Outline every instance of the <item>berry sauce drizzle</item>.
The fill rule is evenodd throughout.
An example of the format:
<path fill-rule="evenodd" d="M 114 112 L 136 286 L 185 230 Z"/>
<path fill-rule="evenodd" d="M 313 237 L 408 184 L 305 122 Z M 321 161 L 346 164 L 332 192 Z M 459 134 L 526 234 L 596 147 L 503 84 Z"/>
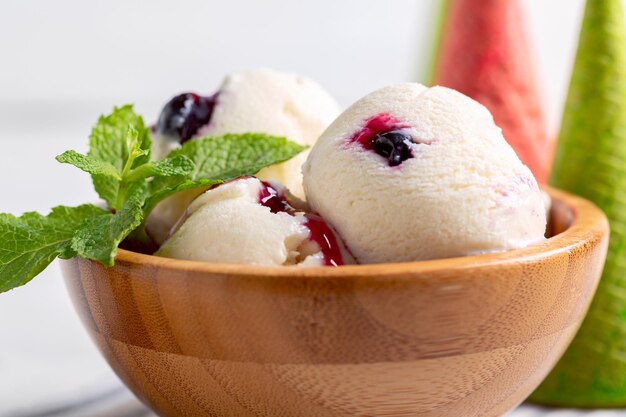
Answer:
<path fill-rule="evenodd" d="M 305 213 L 306 220 L 305 225 L 310 231 L 308 239 L 314 242 L 318 245 L 323 256 L 325 266 L 338 266 L 344 264 L 340 247 L 335 234 L 325 221 L 317 213 Z M 262 186 L 259 192 L 259 204 L 269 208 L 272 213 L 284 212 L 293 216 L 300 211 L 295 208 L 289 202 L 287 197 L 268 182 L 261 181 Z"/>
<path fill-rule="evenodd" d="M 411 126 L 386 113 L 382 113 L 365 120 L 365 125 L 350 138 L 350 143 L 358 143 L 365 149 L 373 151 L 387 159 L 389 166 L 397 166 L 407 159 L 414 157 L 410 147 L 413 142 L 412 137 L 405 131 Z"/>
<path fill-rule="evenodd" d="M 262 187 L 259 192 L 259 203 L 264 206 L 269 208 L 272 213 L 285 212 L 294 215 L 297 211 L 288 201 L 284 194 L 276 190 L 270 183 L 261 180 Z"/>
<path fill-rule="evenodd" d="M 172 98 L 164 107 L 159 117 L 156 127 L 156 132 L 172 138 L 176 140 L 182 144 L 190 139 L 198 132 L 200 128 L 206 125 L 210 122 L 218 97 L 218 93 L 211 96 L 203 96 L 193 93 L 183 93 Z"/>
<path fill-rule="evenodd" d="M 315 242 L 320 248 L 324 258 L 324 262 L 326 266 L 339 266 L 344 264 L 340 247 L 335 234 L 324 220 L 317 213 L 308 213 L 304 216 L 308 219 L 305 224 L 311 233 L 309 239 Z"/>

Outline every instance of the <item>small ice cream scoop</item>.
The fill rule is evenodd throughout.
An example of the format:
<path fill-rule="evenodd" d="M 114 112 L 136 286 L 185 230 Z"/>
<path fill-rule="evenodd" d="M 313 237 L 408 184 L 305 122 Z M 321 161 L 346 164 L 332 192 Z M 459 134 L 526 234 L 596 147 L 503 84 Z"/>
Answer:
<path fill-rule="evenodd" d="M 155 158 L 160 158 L 183 143 L 196 137 L 215 136 L 231 133 L 262 133 L 284 137 L 301 145 L 313 145 L 324 130 L 340 113 L 340 107 L 332 96 L 313 80 L 292 74 L 279 72 L 267 69 L 258 69 L 232 74 L 227 77 L 217 92 L 209 96 L 203 96 L 193 93 L 183 93 L 171 99 L 164 107 L 155 128 L 154 151 Z M 305 152 L 287 162 L 265 169 L 259 173 L 258 178 L 279 181 L 299 197 L 303 198 L 302 187 L 301 166 L 307 157 Z"/>
<path fill-rule="evenodd" d="M 488 110 L 477 102 L 458 92 L 444 87 L 429 88 L 415 83 L 404 83 L 383 88 L 366 96 L 347 109 L 323 134 L 312 149 L 303 168 L 305 190 L 309 204 L 336 228 L 358 263 L 373 263 L 415 261 L 492 252 L 522 247 L 543 239 L 546 226 L 546 215 L 542 195 L 532 174 L 506 142 Z"/>
<path fill-rule="evenodd" d="M 310 79 L 292 74 L 283 73 L 267 69 L 245 71 L 229 75 L 216 93 L 206 96 L 190 93 L 183 93 L 173 98 L 164 106 L 154 130 L 153 141 L 153 154 L 156 160 L 163 157 L 186 141 L 199 137 L 223 135 L 229 133 L 262 133 L 283 137 L 303 145 L 313 145 L 324 130 L 340 113 L 340 107 L 332 96 L 318 84 Z M 188 205 L 199 193 L 195 191 L 187 191 L 167 199 L 156 207 L 148 222 L 148 231 L 157 244 L 162 243 L 170 229 L 180 217 Z M 303 198 L 301 167 L 307 156 L 306 151 L 286 162 L 265 168 L 256 175 L 261 179 L 279 181 L 298 197 Z"/>
<path fill-rule="evenodd" d="M 156 255 L 166 257 L 209 262 L 275 266 L 288 265 L 311 266 L 336 266 L 354 262 L 338 235 L 320 216 L 306 211 L 303 203 L 294 198 L 278 183 L 261 181 L 256 178 L 247 177 L 225 183 L 205 192 L 191 203 L 172 236 L 162 245 Z"/>

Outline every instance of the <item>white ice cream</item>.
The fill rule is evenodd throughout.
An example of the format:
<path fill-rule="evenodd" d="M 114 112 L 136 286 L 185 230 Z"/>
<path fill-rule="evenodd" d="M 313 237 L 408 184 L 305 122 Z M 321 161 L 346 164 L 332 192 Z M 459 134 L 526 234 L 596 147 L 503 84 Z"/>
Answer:
<path fill-rule="evenodd" d="M 418 84 L 407 83 L 390 86 L 371 93 L 354 104 L 329 127 L 314 146 L 303 169 L 305 190 L 310 206 L 335 227 L 359 263 L 400 262 L 459 256 L 518 248 L 543 239 L 546 223 L 546 214 L 541 193 L 532 174 L 506 142 L 487 109 L 475 101 L 453 90 L 441 87 L 427 88 Z M 355 140 L 365 126 L 376 127 L 376 120 L 392 120 L 390 130 L 398 130 L 408 135 L 411 157 L 394 166 L 390 166 L 388 159 Z"/>
<path fill-rule="evenodd" d="M 209 125 L 199 131 L 199 136 L 211 136 L 232 133 L 260 132 L 278 136 L 283 136 L 294 142 L 305 145 L 313 145 L 317 139 L 340 113 L 340 107 L 331 95 L 318 84 L 310 79 L 292 74 L 282 73 L 266 69 L 238 73 L 228 76 L 219 90 L 218 102 Z M 294 158 L 282 164 L 266 168 L 256 176 L 263 180 L 276 180 L 283 184 L 296 196 L 303 198 L 301 168 L 308 154 L 304 152 Z"/>
<path fill-rule="evenodd" d="M 317 139 L 328 126 L 340 113 L 340 107 L 332 96 L 317 83 L 308 78 L 267 69 L 258 69 L 228 75 L 218 91 L 218 98 L 209 123 L 198 130 L 194 137 L 214 136 L 230 133 L 239 133 L 256 132 L 285 137 L 294 142 L 305 145 L 313 145 Z M 295 195 L 303 198 L 302 185 L 301 166 L 306 159 L 307 153 L 305 152 L 282 164 L 266 168 L 257 175 L 260 179 L 280 181 Z M 177 142 L 157 135 L 154 146 L 154 154 L 158 159 L 179 146 Z"/>
<path fill-rule="evenodd" d="M 193 137 L 214 136 L 229 133 L 259 132 L 284 137 L 299 144 L 313 145 L 324 130 L 340 113 L 339 106 L 332 96 L 318 84 L 310 79 L 292 74 L 283 73 L 267 69 L 259 69 L 233 74 L 227 77 L 218 91 L 217 101 L 209 123 L 198 131 Z M 178 195 L 163 202 L 155 209 L 148 225 L 151 234 L 159 244 L 182 214 L 187 206 L 199 193 L 187 192 Z M 294 158 L 284 163 L 263 169 L 257 176 L 264 180 L 276 180 L 285 185 L 295 195 L 303 199 L 301 167 L 309 152 L 304 152 Z M 153 152 L 157 159 L 179 146 L 177 141 L 170 138 L 155 135 L 154 139 Z"/>
<path fill-rule="evenodd" d="M 277 266 L 286 265 L 317 266 L 326 265 L 330 254 L 326 252 L 316 243 L 308 218 L 302 212 L 273 212 L 268 205 L 261 203 L 273 195 L 262 192 L 268 187 L 256 178 L 245 178 L 223 184 L 206 192 L 193 201 L 187 210 L 186 217 L 176 232 L 165 242 L 157 253 L 158 256 L 209 262 Z M 275 189 L 282 189 L 278 185 L 272 184 Z"/>

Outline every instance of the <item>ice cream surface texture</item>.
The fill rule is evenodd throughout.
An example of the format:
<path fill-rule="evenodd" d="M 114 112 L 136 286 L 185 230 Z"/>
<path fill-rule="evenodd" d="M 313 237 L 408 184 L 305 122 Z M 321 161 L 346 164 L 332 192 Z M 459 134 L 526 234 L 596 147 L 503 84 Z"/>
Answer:
<path fill-rule="evenodd" d="M 293 265 L 308 266 L 339 265 L 353 262 L 339 238 L 329 226 L 317 215 L 304 212 L 294 206 L 285 189 L 277 183 L 263 182 L 255 178 L 244 178 L 226 183 L 207 191 L 192 202 L 179 227 L 157 252 L 158 256 L 209 262 L 262 265 L 271 266 Z"/>
<path fill-rule="evenodd" d="M 427 88 L 416 83 L 404 83 L 383 88 L 364 97 L 349 108 L 326 130 L 312 149 L 303 169 L 305 190 L 310 206 L 335 227 L 359 263 L 401 262 L 460 256 L 518 248 L 543 239 L 546 225 L 546 216 L 542 195 L 532 174 L 506 142 L 488 110 L 477 102 L 458 92 L 444 87 Z"/>

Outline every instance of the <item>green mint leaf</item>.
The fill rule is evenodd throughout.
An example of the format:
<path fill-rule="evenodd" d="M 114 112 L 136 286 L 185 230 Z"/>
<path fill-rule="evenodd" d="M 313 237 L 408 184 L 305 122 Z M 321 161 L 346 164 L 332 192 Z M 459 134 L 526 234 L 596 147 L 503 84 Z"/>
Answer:
<path fill-rule="evenodd" d="M 151 175 L 161 177 L 184 176 L 192 173 L 195 169 L 195 165 L 193 161 L 186 156 L 181 154 L 172 156 L 157 162 L 152 167 L 153 171 Z"/>
<path fill-rule="evenodd" d="M 7 214 L 0 214 L 0 292 L 4 292 L 27 283 L 41 272 L 57 257 L 68 259 L 75 256 L 75 252 L 71 249 L 70 244 L 75 231 L 85 220 L 101 215 L 107 211 L 92 205 L 84 205 L 77 207 L 55 207 L 47 217 L 33 212 L 26 213 L 19 217 Z"/>
<path fill-rule="evenodd" d="M 245 134 L 228 134 L 217 137 L 199 138 L 186 142 L 181 148 L 171 152 L 169 156 L 184 155 L 194 162 L 195 168 L 188 178 L 193 180 L 202 179 L 222 180 L 235 178 L 246 175 L 253 175 L 265 167 L 286 161 L 306 149 L 306 146 L 299 145 L 284 138 L 258 133 L 247 133 Z"/>
<path fill-rule="evenodd" d="M 146 198 L 147 185 L 145 180 L 132 184 L 126 192 L 126 199 L 121 209 L 114 214 L 108 213 L 93 217 L 84 222 L 76 231 L 71 242 L 71 247 L 79 257 L 95 260 L 108 267 L 113 266 L 118 246 L 131 232 L 142 224 L 144 218 L 143 209 Z"/>
<path fill-rule="evenodd" d="M 128 181 L 134 181 L 151 177 L 166 177 L 185 176 L 191 173 L 195 168 L 195 164 L 187 157 L 183 155 L 175 155 L 159 161 L 143 165 L 131 172 L 128 177 Z"/>
<path fill-rule="evenodd" d="M 85 155 L 83 155 L 72 150 L 70 150 L 56 157 L 56 160 L 62 163 L 70 164 L 90 174 L 113 178 L 118 181 L 121 181 L 121 177 L 120 173 L 115 166 L 107 162 L 101 161 Z"/>
<path fill-rule="evenodd" d="M 112 113 L 106 116 L 101 116 L 97 123 L 92 130 L 90 137 L 90 149 L 88 155 L 92 159 L 111 164 L 118 172 L 123 173 L 149 162 L 151 145 L 149 130 L 145 125 L 141 117 L 134 112 L 132 106 L 126 105 L 119 108 L 115 108 Z M 93 183 L 97 193 L 111 208 L 119 209 L 118 204 L 124 199 L 119 197 L 120 181 L 109 176 L 98 174 L 92 174 Z"/>
<path fill-rule="evenodd" d="M 242 176 L 254 175 L 264 167 L 287 161 L 307 148 L 289 141 L 284 138 L 257 133 L 247 133 L 245 134 L 228 134 L 218 137 L 198 138 L 187 142 L 180 148 L 170 153 L 168 158 L 184 156 L 191 160 L 195 167 L 191 172 L 183 176 L 166 177 L 156 178 L 150 183 L 150 196 L 146 205 L 146 217 L 154 206 L 160 201 L 180 191 L 193 188 L 209 186 Z"/>

